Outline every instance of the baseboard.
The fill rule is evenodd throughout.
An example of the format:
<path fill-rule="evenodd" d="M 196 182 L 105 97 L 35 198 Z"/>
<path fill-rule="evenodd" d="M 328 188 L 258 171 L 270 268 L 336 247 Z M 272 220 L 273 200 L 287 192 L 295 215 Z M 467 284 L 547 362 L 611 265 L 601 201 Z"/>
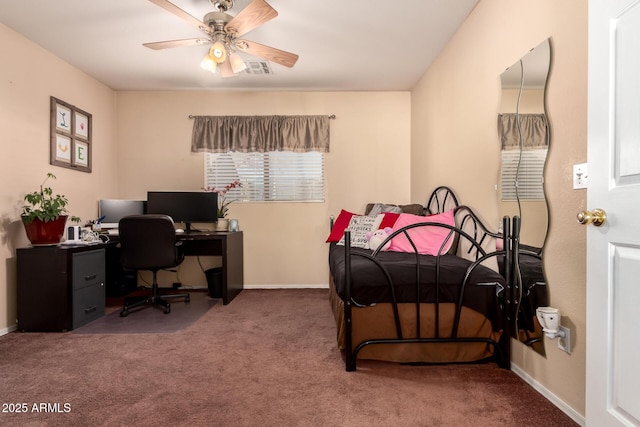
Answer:
<path fill-rule="evenodd" d="M 573 420 L 581 426 L 585 426 L 585 418 L 577 412 L 564 401 L 554 394 L 515 364 L 511 363 L 511 370 L 536 390 Z"/>
<path fill-rule="evenodd" d="M 252 285 L 244 284 L 243 288 L 246 289 L 327 289 L 329 288 L 328 284 L 293 284 L 289 285 L 279 284 L 254 284 Z"/>
<path fill-rule="evenodd" d="M 17 330 L 17 325 L 14 325 L 8 328 L 0 329 L 0 336 L 2 336 Z"/>

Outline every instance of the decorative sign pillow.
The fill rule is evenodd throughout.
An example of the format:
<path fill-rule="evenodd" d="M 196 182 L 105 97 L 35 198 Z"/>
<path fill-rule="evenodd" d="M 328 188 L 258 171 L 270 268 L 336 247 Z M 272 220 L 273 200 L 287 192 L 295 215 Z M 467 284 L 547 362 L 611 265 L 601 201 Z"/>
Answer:
<path fill-rule="evenodd" d="M 455 234 L 448 228 L 436 226 L 420 226 L 408 230 L 407 232 L 417 249 L 418 253 L 428 255 L 434 255 L 443 254 L 449 251 L 454 240 Z M 419 223 L 429 222 L 440 223 L 454 226 L 454 218 L 453 209 L 444 213 L 427 216 L 428 217 L 409 214 L 401 214 L 392 228 L 394 232 L 406 226 Z M 388 251 L 405 252 L 414 252 L 413 246 L 402 232 L 392 239 Z M 451 232 L 451 237 L 447 238 Z M 445 246 L 442 245 L 447 240 Z"/>
<path fill-rule="evenodd" d="M 369 242 L 366 238 L 366 233 L 378 230 L 384 218 L 383 214 L 375 216 L 359 216 L 357 215 L 352 217 L 345 231 L 348 230 L 351 232 L 351 246 L 359 248 L 369 249 Z M 337 244 L 340 245 L 344 245 L 344 235 Z"/>

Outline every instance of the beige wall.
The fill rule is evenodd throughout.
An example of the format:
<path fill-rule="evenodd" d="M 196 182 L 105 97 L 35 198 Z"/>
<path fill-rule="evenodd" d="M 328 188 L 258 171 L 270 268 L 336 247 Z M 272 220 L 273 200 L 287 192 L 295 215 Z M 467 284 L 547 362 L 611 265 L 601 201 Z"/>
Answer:
<path fill-rule="evenodd" d="M 573 344 L 571 355 L 558 350 L 555 341 L 546 340 L 547 356 L 542 357 L 519 343 L 514 343 L 512 361 L 516 365 L 579 413 L 584 415 L 585 345 L 585 231 L 575 221 L 575 213 L 585 208 L 586 191 L 572 189 L 571 173 L 573 163 L 586 162 L 587 96 L 587 2 L 582 0 L 519 2 L 508 0 L 481 0 L 472 13 L 412 92 L 412 199 L 422 197 L 436 184 L 450 185 L 456 190 L 462 202 L 478 209 L 489 224 L 497 224 L 499 215 L 494 187 L 497 181 L 500 154 L 495 122 L 500 105 L 500 73 L 546 38 L 551 37 L 552 61 L 548 87 L 547 107 L 552 131 L 550 151 L 546 171 L 546 186 L 551 214 L 549 235 L 544 263 L 550 290 L 550 303 L 561 310 L 563 323 L 571 328 Z"/>
<path fill-rule="evenodd" d="M 0 68 L 0 122 L 2 154 L 0 164 L 0 259 L 0 334 L 15 325 L 17 315 L 16 306 L 16 267 L 15 248 L 28 244 L 19 215 L 24 195 L 37 189 L 46 176 L 47 172 L 52 172 L 58 178 L 51 183 L 54 190 L 67 196 L 71 213 L 85 220 L 95 218 L 97 211 L 97 200 L 102 197 L 113 197 L 117 194 L 115 136 L 115 96 L 113 91 L 0 24 L 0 50 L 3 56 Z M 50 141 L 50 96 L 54 96 L 93 114 L 93 173 L 89 174 L 49 165 Z"/>
<path fill-rule="evenodd" d="M 245 285 L 324 285 L 328 284 L 327 246 L 324 242 L 329 232 L 329 216 L 338 214 L 341 208 L 362 213 L 367 202 L 410 203 L 410 173 L 408 167 L 410 155 L 410 96 L 409 92 L 363 93 L 231 93 L 209 92 L 119 92 L 117 96 L 119 156 L 118 160 L 120 196 L 128 198 L 145 198 L 147 190 L 201 190 L 204 179 L 203 154 L 191 154 L 190 147 L 192 124 L 189 115 L 206 115 L 335 114 L 337 119 L 330 122 L 331 150 L 326 156 L 326 198 L 324 203 L 231 203 L 229 217 L 238 219 L 244 237 Z M 206 282 L 196 259 L 190 259 L 180 268 L 182 283 L 204 287 Z M 200 261 L 205 268 L 215 264 L 215 259 L 203 257 Z"/>

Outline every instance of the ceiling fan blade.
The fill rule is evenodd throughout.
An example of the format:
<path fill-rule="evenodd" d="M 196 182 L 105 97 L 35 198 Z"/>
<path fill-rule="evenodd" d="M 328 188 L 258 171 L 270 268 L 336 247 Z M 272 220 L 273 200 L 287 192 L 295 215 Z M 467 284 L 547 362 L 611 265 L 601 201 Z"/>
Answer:
<path fill-rule="evenodd" d="M 278 15 L 277 11 L 270 6 L 265 0 L 252 0 L 254 1 L 241 11 L 225 26 L 225 30 L 235 37 L 241 36 L 274 18 Z"/>
<path fill-rule="evenodd" d="M 233 71 L 229 60 L 225 60 L 225 61 L 219 64 L 218 67 L 219 68 L 221 73 L 221 77 L 225 78 L 238 76 Z"/>
<path fill-rule="evenodd" d="M 161 7 L 171 13 L 182 19 L 189 24 L 207 33 L 211 33 L 210 28 L 201 21 L 183 10 L 172 3 L 166 0 L 148 0 L 151 2 Z"/>
<path fill-rule="evenodd" d="M 298 55 L 254 42 L 245 40 L 238 40 L 236 43 L 236 47 L 241 51 L 285 66 L 290 68 L 294 66 L 299 57 Z"/>
<path fill-rule="evenodd" d="M 145 43 L 142 45 L 150 49 L 157 50 L 178 47 L 200 45 L 209 44 L 212 42 L 208 39 L 200 38 L 194 38 L 190 39 L 186 39 L 174 40 L 158 42 Z"/>

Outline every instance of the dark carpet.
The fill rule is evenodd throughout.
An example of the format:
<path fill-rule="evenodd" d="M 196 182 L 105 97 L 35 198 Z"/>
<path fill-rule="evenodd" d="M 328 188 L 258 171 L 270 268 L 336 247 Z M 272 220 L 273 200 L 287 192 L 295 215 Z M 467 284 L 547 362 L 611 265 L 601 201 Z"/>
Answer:
<path fill-rule="evenodd" d="M 191 292 L 190 297 L 190 303 L 185 303 L 182 299 L 170 300 L 171 312 L 167 314 L 157 307 L 144 307 L 131 310 L 127 317 L 120 317 L 119 313 L 124 299 L 113 300 L 113 305 L 107 308 L 108 314 L 96 320 L 73 331 L 77 334 L 125 334 L 148 333 L 174 333 L 190 326 L 201 317 L 218 302 L 222 304 L 221 300 L 209 298 L 206 292 Z"/>
<path fill-rule="evenodd" d="M 3 403 L 24 403 L 25 412 L 0 412 L 0 425 L 24 426 L 415 426 L 576 426 L 569 418 L 516 375 L 493 365 L 410 366 L 382 362 L 360 361 L 356 372 L 345 372 L 343 359 L 336 346 L 335 327 L 326 289 L 245 290 L 229 305 L 216 304 L 189 326 L 174 333 L 13 333 L 0 337 L 0 393 Z"/>

